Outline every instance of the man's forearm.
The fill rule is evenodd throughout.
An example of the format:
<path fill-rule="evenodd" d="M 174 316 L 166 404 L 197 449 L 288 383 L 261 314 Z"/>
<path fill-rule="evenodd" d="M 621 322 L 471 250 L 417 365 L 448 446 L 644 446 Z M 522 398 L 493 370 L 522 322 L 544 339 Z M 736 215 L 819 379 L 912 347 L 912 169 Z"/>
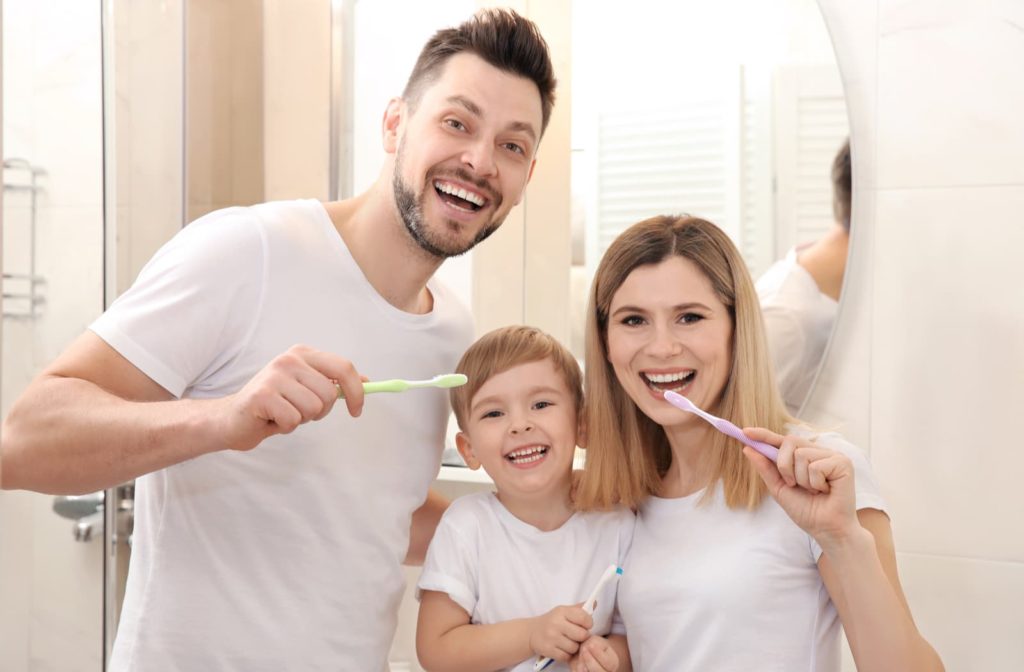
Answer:
<path fill-rule="evenodd" d="M 53 494 L 79 494 L 101 490 L 220 448 L 205 427 L 203 405 L 216 402 L 181 400 L 136 402 L 124 400 L 85 380 L 55 376 L 45 376 L 35 380 L 11 410 L 0 431 L 2 443 L 2 487 L 6 489 L 26 489 Z"/>

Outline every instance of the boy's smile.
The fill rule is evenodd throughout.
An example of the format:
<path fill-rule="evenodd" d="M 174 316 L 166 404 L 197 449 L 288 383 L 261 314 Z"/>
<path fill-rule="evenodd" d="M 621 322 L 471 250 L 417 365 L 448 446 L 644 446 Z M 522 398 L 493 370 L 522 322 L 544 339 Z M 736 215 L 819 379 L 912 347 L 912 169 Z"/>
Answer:
<path fill-rule="evenodd" d="M 456 437 L 459 449 L 470 468 L 483 467 L 495 483 L 503 502 L 510 498 L 550 495 L 561 497 L 567 493 L 578 428 L 575 401 L 561 375 L 549 359 L 516 365 L 490 378 L 478 390 L 471 402 L 464 431 Z"/>

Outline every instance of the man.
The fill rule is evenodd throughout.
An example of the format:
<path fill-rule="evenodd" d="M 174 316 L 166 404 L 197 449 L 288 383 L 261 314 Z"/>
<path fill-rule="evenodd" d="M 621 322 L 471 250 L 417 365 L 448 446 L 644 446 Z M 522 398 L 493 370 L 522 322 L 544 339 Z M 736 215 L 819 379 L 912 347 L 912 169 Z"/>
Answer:
<path fill-rule="evenodd" d="M 834 158 L 831 170 L 834 224 L 824 236 L 811 244 L 791 250 L 785 258 L 775 263 L 757 282 L 757 289 L 761 302 L 769 346 L 779 387 L 789 412 L 797 415 L 811 387 L 834 324 L 845 270 L 849 242 L 852 184 L 852 177 L 849 140 L 846 140 Z"/>
<path fill-rule="evenodd" d="M 391 100 L 383 118 L 383 142 L 388 158 L 374 186 L 350 200 L 325 204 L 308 200 L 217 211 L 192 223 L 156 254 L 131 288 L 30 385 L 4 422 L 4 487 L 55 493 L 89 492 L 137 478 L 133 557 L 111 670 L 380 670 L 385 667 L 404 584 L 400 563 L 421 559 L 445 502 L 427 493 L 439 463 L 448 411 L 446 395 L 423 392 L 364 399 L 360 381 L 370 378 L 426 378 L 452 369 L 472 337 L 469 313 L 432 276 L 446 257 L 464 253 L 493 232 L 523 195 L 553 103 L 555 82 L 546 44 L 533 24 L 510 11 L 490 10 L 455 28 L 440 31 L 424 46 L 401 99 Z M 341 388 L 349 415 L 331 410 Z"/>

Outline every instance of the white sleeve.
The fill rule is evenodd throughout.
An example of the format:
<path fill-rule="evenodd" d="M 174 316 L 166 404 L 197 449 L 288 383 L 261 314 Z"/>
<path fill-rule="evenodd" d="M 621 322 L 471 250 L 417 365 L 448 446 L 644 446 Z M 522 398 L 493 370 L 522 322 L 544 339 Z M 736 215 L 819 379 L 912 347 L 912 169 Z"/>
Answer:
<path fill-rule="evenodd" d="M 212 213 L 188 225 L 160 249 L 141 271 L 133 286 L 117 299 L 110 308 L 91 325 L 90 329 L 148 376 L 177 397 L 195 383 L 222 366 L 243 349 L 256 322 L 263 290 L 265 262 L 264 239 L 258 222 L 245 209 L 238 208 Z"/>
<path fill-rule="evenodd" d="M 854 467 L 855 480 L 856 510 L 876 509 L 888 515 L 888 511 L 877 480 L 867 457 L 858 447 L 847 441 L 837 433 L 829 432 L 815 435 L 817 445 L 843 453 L 851 459 Z M 814 560 L 817 561 L 822 553 L 821 547 L 814 539 L 809 537 Z"/>
<path fill-rule="evenodd" d="M 475 537 L 476 523 L 468 514 L 472 511 L 465 511 L 455 501 L 443 515 L 431 541 L 416 590 L 416 600 L 420 599 L 421 591 L 430 590 L 445 593 L 472 617 L 478 600 L 478 550 L 476 544 L 469 542 L 469 537 Z"/>

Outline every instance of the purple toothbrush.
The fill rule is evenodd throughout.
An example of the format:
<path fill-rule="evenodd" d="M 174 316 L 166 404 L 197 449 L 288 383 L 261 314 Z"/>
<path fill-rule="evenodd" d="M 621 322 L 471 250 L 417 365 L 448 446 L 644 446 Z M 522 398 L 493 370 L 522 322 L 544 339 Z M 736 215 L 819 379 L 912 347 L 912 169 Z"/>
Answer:
<path fill-rule="evenodd" d="M 708 422 L 719 431 L 749 446 L 761 454 L 775 462 L 778 456 L 778 449 L 766 443 L 749 438 L 735 424 L 704 411 L 691 402 L 688 398 L 670 390 L 664 392 L 664 399 L 674 406 L 682 410 L 696 414 Z"/>

